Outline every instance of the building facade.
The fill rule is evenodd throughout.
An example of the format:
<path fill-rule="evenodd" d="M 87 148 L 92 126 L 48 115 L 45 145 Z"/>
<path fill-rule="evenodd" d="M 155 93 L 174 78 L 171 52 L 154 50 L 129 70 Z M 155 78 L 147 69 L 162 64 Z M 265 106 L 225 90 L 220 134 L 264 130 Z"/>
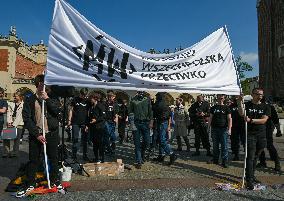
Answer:
<path fill-rule="evenodd" d="M 258 29 L 259 35 L 258 34 L 259 60 L 259 83 L 260 87 L 264 88 L 266 94 L 271 97 L 280 99 L 284 99 L 284 0 L 257 0 L 258 25 Z"/>
<path fill-rule="evenodd" d="M 33 84 L 33 78 L 37 75 L 43 72 L 46 64 L 47 47 L 42 43 L 35 45 L 29 46 L 23 41 L 17 38 L 16 27 L 12 27 L 8 36 L 0 36 L 0 85 L 5 91 L 5 98 L 11 100 L 15 92 L 20 90 L 23 94 L 31 93 L 35 90 L 35 86 Z"/>

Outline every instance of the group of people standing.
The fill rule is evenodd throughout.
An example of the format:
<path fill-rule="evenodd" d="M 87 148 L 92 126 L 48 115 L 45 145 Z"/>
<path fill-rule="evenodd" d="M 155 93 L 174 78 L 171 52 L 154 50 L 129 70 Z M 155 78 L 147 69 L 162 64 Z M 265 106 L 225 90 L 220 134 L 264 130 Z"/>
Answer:
<path fill-rule="evenodd" d="M 118 130 L 120 143 L 124 143 L 127 124 L 132 132 L 135 149 L 135 168 L 140 169 L 145 161 L 149 160 L 156 148 L 158 149 L 157 157 L 152 159 L 157 162 L 164 162 L 166 155 L 170 157 L 168 165 L 173 165 L 177 158 L 176 152 L 183 151 L 182 139 L 186 146 L 186 151 L 190 152 L 191 148 L 188 136 L 190 129 L 194 127 L 195 139 L 194 145 L 195 151 L 192 156 L 199 156 L 201 143 L 206 151 L 206 155 L 213 158 L 208 163 L 219 164 L 220 156 L 223 168 L 228 168 L 228 140 L 231 139 L 231 147 L 234 160 L 239 160 L 240 144 L 245 145 L 245 122 L 247 122 L 248 128 L 247 142 L 248 152 L 246 172 L 247 188 L 252 189 L 256 180 L 254 173 L 259 156 L 260 158 L 260 167 L 266 166 L 265 157 L 263 150 L 267 145 L 271 158 L 275 163 L 275 170 L 281 170 L 278 154 L 273 144 L 273 134 L 274 126 L 280 123 L 274 107 L 264 102 L 263 89 L 257 88 L 252 91 L 252 100 L 244 104 L 242 96 L 226 101 L 226 95 L 217 94 L 217 103 L 211 107 L 204 99 L 202 95 L 197 96 L 197 101 L 187 110 L 183 104 L 183 98 L 176 98 L 174 107 L 170 107 L 166 100 L 166 93 L 156 93 L 156 100 L 151 99 L 145 91 L 139 91 L 129 102 L 127 106 L 127 100 L 122 100 L 121 104 L 117 103 L 114 91 L 108 89 L 105 101 L 100 93 L 94 92 L 89 94 L 87 89 L 82 88 L 78 97 L 73 98 L 68 111 L 67 126 L 72 129 L 72 157 L 75 161 L 81 144 L 83 148 L 83 160 L 90 162 L 88 155 L 88 144 L 92 141 L 94 156 L 94 162 L 101 163 L 105 161 L 105 154 L 114 154 L 116 147 L 116 127 Z M 51 165 L 51 176 L 52 184 L 60 187 L 58 180 L 58 164 L 59 124 L 58 120 L 60 109 L 60 103 L 57 97 L 52 96 L 48 88 L 44 92 L 43 87 L 44 76 L 40 75 L 35 80 L 37 92 L 24 102 L 20 93 L 15 93 L 13 105 L 8 105 L 3 99 L 4 90 L 0 89 L 0 132 L 4 123 L 3 114 L 7 112 L 8 127 L 17 127 L 19 134 L 24 126 L 29 132 L 29 162 L 28 181 L 25 188 L 17 193 L 19 198 L 35 187 L 34 182 L 35 171 L 39 165 L 42 145 L 47 142 L 47 152 Z M 10 141 L 4 140 L 4 148 L 3 157 L 16 157 L 19 149 L 19 140 L 17 137 L 11 150 Z M 42 115 L 42 99 L 46 102 L 44 125 L 41 119 Z M 173 150 L 171 143 L 175 136 L 177 143 L 177 149 Z M 209 137 L 211 132 L 213 147 L 212 155 Z M 45 128 L 46 138 L 41 134 Z M 79 138 L 81 132 L 81 141 Z"/>

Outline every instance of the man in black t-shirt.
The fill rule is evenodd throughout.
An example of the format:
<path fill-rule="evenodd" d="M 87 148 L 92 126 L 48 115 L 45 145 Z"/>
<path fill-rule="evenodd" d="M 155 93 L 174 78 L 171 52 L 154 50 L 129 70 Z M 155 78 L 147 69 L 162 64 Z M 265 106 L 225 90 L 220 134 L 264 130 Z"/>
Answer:
<path fill-rule="evenodd" d="M 203 146 L 207 151 L 207 156 L 212 156 L 210 150 L 209 135 L 207 129 L 207 123 L 210 111 L 210 106 L 208 102 L 204 101 L 204 99 L 202 95 L 198 95 L 200 96 L 197 96 L 197 102 L 194 103 L 188 110 L 190 118 L 193 122 L 194 127 L 195 139 L 195 144 L 196 152 L 192 155 L 195 156 L 199 156 L 200 154 L 200 150 L 199 152 L 200 147 L 200 143 L 201 141 Z"/>
<path fill-rule="evenodd" d="M 240 141 L 243 146 L 245 145 L 245 125 L 244 118 L 241 116 L 240 115 L 238 111 L 238 107 L 236 98 L 233 98 L 232 102 L 229 105 L 230 111 L 231 109 L 232 125 L 232 130 L 230 138 L 231 140 L 231 147 L 232 153 L 234 156 L 233 161 L 238 161 L 240 160 L 239 155 L 240 145 Z"/>
<path fill-rule="evenodd" d="M 68 122 L 68 126 L 72 126 L 72 155 L 73 159 L 77 159 L 77 152 L 79 149 L 79 133 L 81 130 L 81 140 L 83 147 L 83 160 L 85 161 L 89 161 L 89 159 L 87 155 L 87 151 L 88 139 L 89 139 L 87 129 L 86 131 L 86 126 L 89 122 L 88 121 L 88 112 L 90 104 L 89 103 L 86 98 L 88 91 L 86 88 L 80 89 L 80 93 L 79 97 L 75 97 L 71 104 L 71 107 L 69 113 Z"/>
<path fill-rule="evenodd" d="M 275 166 L 274 170 L 277 171 L 281 171 L 280 159 L 276 149 L 273 143 L 273 132 L 275 128 L 275 125 L 279 123 L 279 121 L 277 113 L 275 108 L 272 104 L 268 104 L 267 102 L 268 107 L 272 108 L 271 109 L 271 114 L 268 119 L 266 123 L 266 132 L 267 148 L 269 152 L 270 158 L 275 162 Z M 263 151 L 262 151 L 259 158 L 260 162 L 256 167 L 264 168 L 267 167 L 266 162 L 265 152 Z M 263 102 L 265 102 L 264 99 Z"/>
<path fill-rule="evenodd" d="M 0 87 L 0 134 L 2 133 L 4 122 L 4 115 L 7 111 L 8 106 L 7 101 L 3 100 L 4 94 L 4 89 Z"/>
<path fill-rule="evenodd" d="M 122 144 L 124 140 L 125 134 L 125 130 L 128 119 L 128 113 L 127 100 L 124 99 L 122 102 L 122 104 L 119 108 L 118 117 L 118 131 L 120 139 L 120 143 Z"/>
<path fill-rule="evenodd" d="M 213 144 L 213 161 L 211 161 L 215 164 L 219 164 L 219 144 L 221 144 L 221 151 L 222 165 L 225 169 L 229 166 L 227 165 L 228 159 L 228 144 L 227 146 L 228 137 L 231 133 L 232 121 L 230 108 L 226 105 L 224 105 L 225 95 L 220 95 L 220 93 L 217 97 L 218 103 L 211 108 L 210 111 L 210 117 L 208 123 L 209 129 L 211 126 L 211 132 Z"/>
<path fill-rule="evenodd" d="M 116 97 L 114 91 L 110 90 L 108 90 L 107 93 L 107 99 L 105 103 L 105 107 L 106 121 L 105 125 L 106 127 L 106 134 L 104 137 L 104 139 L 105 151 L 110 154 L 114 154 L 114 153 L 116 146 L 115 144 L 116 140 L 116 134 L 115 132 L 116 126 L 118 123 L 118 114 L 119 108 L 115 98 Z"/>
<path fill-rule="evenodd" d="M 246 115 L 244 118 L 248 125 L 247 142 L 246 175 L 246 181 L 247 189 L 252 190 L 254 189 L 254 184 L 259 182 L 255 178 L 254 174 L 257 160 L 259 155 L 266 146 L 266 123 L 271 112 L 270 108 L 265 103 L 261 103 L 263 96 L 263 89 L 259 88 L 255 88 L 252 92 L 253 99 L 245 104 Z M 244 116 L 244 109 L 242 101 L 243 101 L 243 97 L 238 98 L 238 109 L 241 116 Z"/>

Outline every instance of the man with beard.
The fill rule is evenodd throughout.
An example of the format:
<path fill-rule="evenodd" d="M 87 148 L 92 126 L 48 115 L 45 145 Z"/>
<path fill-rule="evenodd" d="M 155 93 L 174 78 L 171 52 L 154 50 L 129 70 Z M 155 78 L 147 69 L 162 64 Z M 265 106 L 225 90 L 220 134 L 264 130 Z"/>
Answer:
<path fill-rule="evenodd" d="M 195 156 L 199 156 L 200 154 L 200 150 L 199 152 L 200 147 L 200 143 L 201 141 L 203 146 L 207 151 L 207 156 L 212 156 L 211 152 L 210 151 L 209 134 L 208 133 L 207 122 L 210 115 L 210 106 L 208 102 L 203 100 L 205 99 L 202 97 L 204 96 L 201 95 L 197 96 L 197 102 L 194 103 L 189 109 L 189 114 L 190 118 L 193 122 L 194 127 L 195 139 L 195 144 L 196 152 L 192 155 Z"/>

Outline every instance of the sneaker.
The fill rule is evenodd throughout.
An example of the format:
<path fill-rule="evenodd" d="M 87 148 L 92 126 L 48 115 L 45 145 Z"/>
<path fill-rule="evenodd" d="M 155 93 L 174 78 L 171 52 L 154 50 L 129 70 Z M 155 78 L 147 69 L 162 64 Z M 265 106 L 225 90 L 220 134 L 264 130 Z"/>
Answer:
<path fill-rule="evenodd" d="M 163 156 L 159 155 L 157 158 L 153 158 L 153 161 L 160 162 L 164 162 L 165 156 Z"/>
<path fill-rule="evenodd" d="M 65 189 L 61 183 L 62 182 L 58 181 L 54 183 L 53 186 L 53 187 L 57 186 L 56 187 L 59 193 L 64 194 L 66 193 Z"/>
<path fill-rule="evenodd" d="M 18 191 L 17 192 L 15 196 L 18 198 L 26 197 L 28 194 L 30 192 L 35 189 L 35 187 L 31 185 L 32 186 L 26 187 L 25 187 L 21 189 Z"/>
<path fill-rule="evenodd" d="M 256 168 L 267 168 L 267 164 L 265 163 L 258 163 L 256 166 Z"/>
<path fill-rule="evenodd" d="M 168 165 L 171 165 L 176 161 L 177 157 L 173 152 L 170 156 L 170 161 Z"/>
<path fill-rule="evenodd" d="M 136 165 L 135 163 L 135 168 L 137 169 L 141 169 L 142 168 L 142 164 L 141 163 L 137 163 Z"/>
<path fill-rule="evenodd" d="M 192 156 L 200 156 L 200 151 L 196 151 L 193 155 L 192 153 Z"/>

